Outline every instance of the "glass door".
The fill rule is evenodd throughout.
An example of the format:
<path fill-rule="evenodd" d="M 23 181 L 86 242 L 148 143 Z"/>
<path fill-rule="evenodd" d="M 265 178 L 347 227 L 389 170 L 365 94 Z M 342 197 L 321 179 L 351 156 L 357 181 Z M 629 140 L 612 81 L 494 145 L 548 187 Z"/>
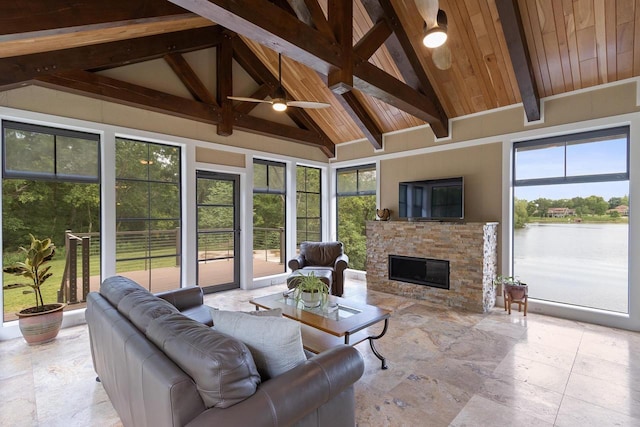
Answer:
<path fill-rule="evenodd" d="M 240 235 L 239 222 L 239 176 L 234 175 L 201 171 L 196 171 L 197 182 L 196 186 L 197 196 L 197 283 L 206 292 L 215 292 L 239 287 L 239 239 Z"/>

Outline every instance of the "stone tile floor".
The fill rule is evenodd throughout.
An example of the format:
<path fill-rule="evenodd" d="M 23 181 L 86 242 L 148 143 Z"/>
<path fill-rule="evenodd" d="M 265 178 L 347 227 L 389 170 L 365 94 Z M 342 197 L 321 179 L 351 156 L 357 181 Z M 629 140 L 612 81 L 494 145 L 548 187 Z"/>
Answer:
<path fill-rule="evenodd" d="M 640 334 L 533 314 L 524 317 L 516 312 L 509 316 L 500 307 L 485 315 L 448 310 L 425 302 L 367 290 L 364 282 L 351 280 L 346 283 L 346 297 L 393 310 L 388 334 L 377 343 L 378 350 L 387 357 L 389 369 L 384 372 L 366 342 L 357 346 L 365 358 L 365 374 L 356 385 L 357 423 L 360 427 L 371 426 L 640 426 Z M 95 382 L 86 325 L 62 330 L 55 342 L 29 348 L 22 339 L 0 342 L 0 426 L 120 426 L 120 421 L 101 385 Z M 284 284 L 251 291 L 238 290 L 205 296 L 207 304 L 225 309 L 253 310 L 248 299 L 284 290 Z"/>

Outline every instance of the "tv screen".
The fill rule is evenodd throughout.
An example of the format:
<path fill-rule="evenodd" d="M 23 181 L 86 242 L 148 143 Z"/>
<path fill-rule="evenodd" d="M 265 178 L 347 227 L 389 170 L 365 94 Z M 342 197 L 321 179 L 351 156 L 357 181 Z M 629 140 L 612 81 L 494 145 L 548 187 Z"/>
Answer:
<path fill-rule="evenodd" d="M 463 177 L 455 177 L 457 178 L 435 179 L 399 183 L 399 218 L 430 220 L 451 220 L 464 218 L 464 202 Z"/>

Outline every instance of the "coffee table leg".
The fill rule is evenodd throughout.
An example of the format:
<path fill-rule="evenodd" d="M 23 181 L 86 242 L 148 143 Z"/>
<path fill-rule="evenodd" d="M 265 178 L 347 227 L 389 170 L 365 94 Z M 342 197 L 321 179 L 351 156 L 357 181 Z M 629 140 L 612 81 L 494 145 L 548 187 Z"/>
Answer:
<path fill-rule="evenodd" d="M 378 359 L 380 359 L 382 364 L 381 367 L 382 370 L 386 370 L 388 367 L 386 363 L 386 358 L 381 355 L 376 349 L 374 345 L 374 341 L 372 340 L 376 340 L 384 336 L 387 330 L 388 326 L 388 317 L 384 322 L 384 327 L 380 335 L 368 337 L 369 343 L 370 341 L 370 346 L 373 352 Z"/>

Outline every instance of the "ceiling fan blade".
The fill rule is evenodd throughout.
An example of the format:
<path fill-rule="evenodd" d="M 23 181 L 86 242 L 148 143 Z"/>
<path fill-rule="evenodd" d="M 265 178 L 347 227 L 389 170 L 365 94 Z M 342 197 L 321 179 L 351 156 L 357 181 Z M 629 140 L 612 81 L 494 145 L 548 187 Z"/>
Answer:
<path fill-rule="evenodd" d="M 415 0 L 418 11 L 427 25 L 427 28 L 430 28 L 436 25 L 437 20 L 437 16 L 439 8 L 439 0 Z"/>
<path fill-rule="evenodd" d="M 447 70 L 451 67 L 452 61 L 452 56 L 451 51 L 447 44 L 445 44 L 432 50 L 432 60 L 434 64 L 438 69 L 443 70 Z"/>
<path fill-rule="evenodd" d="M 262 103 L 272 103 L 272 101 L 270 100 L 264 100 L 252 98 L 244 97 L 228 96 L 227 98 L 232 100 L 239 101 L 251 102 Z"/>
<path fill-rule="evenodd" d="M 285 103 L 287 104 L 287 106 L 304 108 L 307 109 L 318 109 L 327 108 L 331 106 L 331 105 L 327 103 L 307 101 L 289 101 Z"/>

